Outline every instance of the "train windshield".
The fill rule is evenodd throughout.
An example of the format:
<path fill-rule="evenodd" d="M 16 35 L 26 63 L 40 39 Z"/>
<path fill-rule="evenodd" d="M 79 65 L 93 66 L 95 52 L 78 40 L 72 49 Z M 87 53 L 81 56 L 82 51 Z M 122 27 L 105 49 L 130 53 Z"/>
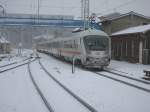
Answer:
<path fill-rule="evenodd" d="M 88 36 L 84 37 L 84 41 L 85 47 L 87 50 L 91 50 L 98 51 L 98 50 L 102 51 L 108 49 L 109 41 L 110 40 L 106 37 L 105 36 L 91 35 L 92 36 Z"/>

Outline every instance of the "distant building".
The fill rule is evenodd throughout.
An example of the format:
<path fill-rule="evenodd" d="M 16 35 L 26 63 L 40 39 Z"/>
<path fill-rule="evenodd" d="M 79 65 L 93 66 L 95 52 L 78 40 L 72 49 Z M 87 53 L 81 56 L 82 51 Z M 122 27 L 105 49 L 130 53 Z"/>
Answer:
<path fill-rule="evenodd" d="M 148 25 L 143 25 L 135 27 L 128 28 L 112 34 L 111 36 L 112 44 L 112 57 L 113 59 L 129 61 L 130 62 L 137 63 L 150 64 L 150 24 Z"/>
<path fill-rule="evenodd" d="M 7 41 L 4 37 L 0 36 L 0 54 L 5 54 L 10 53 L 11 50 L 11 46 L 9 41 Z"/>
<path fill-rule="evenodd" d="M 98 18 L 102 21 L 100 23 L 102 24 L 102 28 L 106 33 L 110 35 L 115 32 L 131 27 L 142 25 L 150 24 L 150 17 L 147 17 L 141 14 L 136 13 L 132 11 L 131 12 L 124 14 L 117 13 L 113 13 L 108 15 L 105 15 Z"/>

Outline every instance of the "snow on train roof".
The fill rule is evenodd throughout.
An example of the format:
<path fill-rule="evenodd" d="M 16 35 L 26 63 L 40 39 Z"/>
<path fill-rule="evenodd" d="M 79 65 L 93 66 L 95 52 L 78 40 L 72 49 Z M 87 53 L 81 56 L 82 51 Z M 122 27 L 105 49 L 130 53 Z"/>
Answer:
<path fill-rule="evenodd" d="M 119 35 L 128 34 L 135 33 L 139 33 L 144 32 L 142 33 L 149 31 L 150 29 L 150 24 L 146 25 L 139 26 L 128 28 L 124 30 L 122 30 L 118 32 L 112 34 L 112 36 Z"/>
<path fill-rule="evenodd" d="M 98 30 L 93 29 L 95 30 L 92 29 L 88 29 L 90 30 L 81 31 L 81 32 L 72 33 L 72 36 L 64 37 L 51 38 L 49 41 L 44 42 L 40 42 L 39 44 L 48 43 L 51 41 L 52 42 L 60 40 L 68 40 L 70 37 L 70 39 L 74 38 L 78 38 L 83 37 L 89 35 L 99 35 L 108 37 L 108 36 L 105 32 Z"/>
<path fill-rule="evenodd" d="M 85 30 L 80 32 L 72 33 L 72 36 L 64 37 L 65 38 L 60 37 L 52 39 L 52 41 L 55 40 L 53 41 L 57 40 L 55 41 L 59 40 L 63 40 L 67 39 L 67 41 L 70 37 L 70 39 L 74 38 L 78 38 L 83 37 L 89 35 L 100 35 L 108 37 L 106 36 L 108 36 L 105 32 L 98 30 L 93 29 L 95 30 L 91 29 L 88 29 L 90 30 Z"/>
<path fill-rule="evenodd" d="M 100 30 L 97 30 L 93 29 L 95 30 L 91 29 L 89 30 L 84 30 L 86 31 L 79 32 L 79 35 L 85 36 L 88 35 L 99 35 L 108 36 L 106 33 Z"/>

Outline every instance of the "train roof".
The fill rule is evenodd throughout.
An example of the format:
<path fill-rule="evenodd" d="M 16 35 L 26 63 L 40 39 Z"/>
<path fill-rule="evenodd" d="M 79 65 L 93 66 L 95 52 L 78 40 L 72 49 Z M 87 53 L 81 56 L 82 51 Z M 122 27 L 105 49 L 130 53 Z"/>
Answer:
<path fill-rule="evenodd" d="M 74 33 L 74 35 L 81 36 L 83 37 L 89 35 L 98 35 L 109 36 L 104 32 L 100 30 L 90 29 L 89 30 L 85 30 L 80 32 Z"/>
<path fill-rule="evenodd" d="M 68 40 L 70 37 L 70 39 L 75 38 L 79 38 L 84 37 L 90 35 L 99 35 L 108 37 L 108 35 L 104 32 L 99 30 L 91 29 L 90 30 L 86 30 L 74 33 L 72 33 L 72 36 L 64 37 L 62 37 L 54 38 L 46 42 L 42 42 L 39 44 L 45 43 L 52 42 L 60 40 Z"/>
<path fill-rule="evenodd" d="M 71 34 L 73 35 L 66 37 L 59 37 L 51 40 L 56 40 L 60 39 L 61 40 L 71 38 L 69 39 L 75 38 L 79 38 L 84 37 L 90 35 L 96 35 L 107 36 L 105 37 L 109 36 L 104 32 L 99 30 L 91 29 L 90 30 L 86 30 L 74 33 Z"/>

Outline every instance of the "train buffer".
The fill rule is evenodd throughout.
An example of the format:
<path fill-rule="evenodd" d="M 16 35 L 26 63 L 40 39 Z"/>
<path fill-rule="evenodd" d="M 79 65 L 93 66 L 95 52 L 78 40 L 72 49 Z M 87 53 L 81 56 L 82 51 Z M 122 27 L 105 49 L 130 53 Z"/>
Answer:
<path fill-rule="evenodd" d="M 148 70 L 143 70 L 143 71 L 145 74 L 145 76 L 150 78 L 150 71 Z"/>

